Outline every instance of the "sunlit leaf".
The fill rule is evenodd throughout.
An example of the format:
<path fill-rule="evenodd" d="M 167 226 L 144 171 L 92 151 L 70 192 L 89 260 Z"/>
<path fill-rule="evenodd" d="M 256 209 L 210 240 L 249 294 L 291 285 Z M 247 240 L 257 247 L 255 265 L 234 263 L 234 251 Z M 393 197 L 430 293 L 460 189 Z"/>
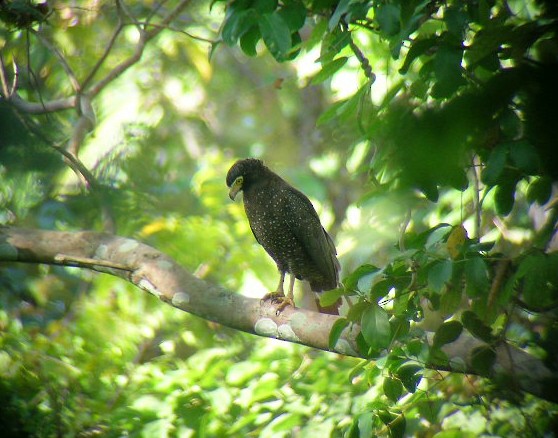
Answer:
<path fill-rule="evenodd" d="M 347 57 L 340 57 L 324 65 L 320 71 L 310 79 L 310 84 L 318 84 L 330 78 L 339 70 L 344 66 L 348 59 Z"/>
<path fill-rule="evenodd" d="M 388 314 L 382 307 L 374 303 L 370 303 L 363 313 L 361 321 L 361 332 L 368 345 L 374 350 L 384 348 L 389 345 L 391 338 L 391 331 Z"/>
<path fill-rule="evenodd" d="M 274 12 L 269 14 L 264 14 L 259 17 L 258 23 L 261 34 L 264 41 L 271 54 L 279 61 L 284 60 L 291 48 L 292 39 L 291 36 L 291 32 L 287 24 L 278 12 Z"/>

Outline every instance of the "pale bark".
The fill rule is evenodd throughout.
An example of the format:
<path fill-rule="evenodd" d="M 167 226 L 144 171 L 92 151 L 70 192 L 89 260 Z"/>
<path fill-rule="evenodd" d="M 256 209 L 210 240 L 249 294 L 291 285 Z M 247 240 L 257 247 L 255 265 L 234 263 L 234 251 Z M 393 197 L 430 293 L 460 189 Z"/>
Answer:
<path fill-rule="evenodd" d="M 345 355 L 363 357 L 356 345 L 356 338 L 361 328 L 356 324 L 349 325 L 343 332 L 333 349 L 328 348 L 329 335 L 333 325 L 339 317 L 302 309 L 287 307 L 277 315 L 276 309 L 272 304 L 237 294 L 197 278 L 180 266 L 169 257 L 153 248 L 134 240 L 104 233 L 88 232 L 66 232 L 34 230 L 0 226 L 0 262 L 42 263 L 56 265 L 77 266 L 110 274 L 120 277 L 157 297 L 162 301 L 181 310 L 241 331 L 265 337 L 275 338 Z M 486 377 L 494 379 L 505 376 L 511 379 L 517 390 L 522 390 L 552 401 L 558 401 L 558 392 L 553 390 L 557 377 L 537 358 L 508 344 L 501 344 L 495 347 L 496 359 L 493 367 Z M 449 370 L 457 372 L 478 374 L 472 367 L 472 353 L 474 349 L 485 344 L 464 332 L 456 341 L 443 347 L 450 363 L 429 364 L 429 367 Z"/>

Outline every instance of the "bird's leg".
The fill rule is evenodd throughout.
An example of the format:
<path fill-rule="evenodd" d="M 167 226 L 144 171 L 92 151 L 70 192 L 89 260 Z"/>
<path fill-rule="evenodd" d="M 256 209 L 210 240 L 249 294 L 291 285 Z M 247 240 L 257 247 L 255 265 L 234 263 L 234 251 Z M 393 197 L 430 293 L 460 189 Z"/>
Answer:
<path fill-rule="evenodd" d="M 294 274 L 290 274 L 289 290 L 288 291 L 287 296 L 282 299 L 279 304 L 277 308 L 277 314 L 281 312 L 284 308 L 290 305 L 295 308 L 294 299 L 294 290 L 295 276 Z"/>
<path fill-rule="evenodd" d="M 280 278 L 279 283 L 275 291 L 267 293 L 261 300 L 262 302 L 271 299 L 272 302 L 276 302 L 285 297 L 284 293 L 283 284 L 284 284 L 285 272 L 281 271 L 280 274 Z"/>

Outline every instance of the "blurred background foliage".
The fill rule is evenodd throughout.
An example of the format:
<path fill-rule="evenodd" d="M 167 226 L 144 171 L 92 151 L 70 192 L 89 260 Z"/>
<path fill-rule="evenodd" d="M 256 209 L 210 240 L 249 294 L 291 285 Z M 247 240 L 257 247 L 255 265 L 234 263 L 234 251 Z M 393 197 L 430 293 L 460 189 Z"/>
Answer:
<path fill-rule="evenodd" d="M 265 436 L 421 436 L 426 437 L 549 436 L 556 427 L 556 406 L 486 379 L 424 368 L 434 358 L 444 361 L 439 347 L 466 330 L 490 344 L 505 340 L 542 359 L 556 372 L 558 265 L 553 237 L 557 215 L 552 186 L 558 176 L 557 6 L 553 0 L 384 1 L 328 0 L 248 0 L 200 2 L 0 0 L 2 95 L 0 102 L 0 224 L 63 230 L 105 230 L 141 240 L 168 254 L 199 277 L 257 298 L 276 284 L 276 268 L 252 236 L 240 203 L 229 202 L 223 177 L 237 157 L 258 156 L 311 198 L 323 221 L 335 237 L 342 266 L 343 288 L 323 296 L 325 302 L 347 294 L 355 304 L 345 319 L 362 323 L 361 351 L 372 360 L 359 360 L 236 332 L 165 306 L 120 280 L 73 268 L 9 264 L 0 265 L 0 422 L 3 436 Z M 495 359 L 487 349 L 476 363 L 480 370 L 488 369 Z M 48 102 L 71 102 L 59 110 L 47 110 Z M 436 333 L 434 348 L 425 343 L 427 331 Z M 90 175 L 74 171 L 81 162 Z M 144 41 L 141 59 L 132 58 Z M 118 76 L 110 74 L 131 59 Z M 87 136 L 79 129 L 86 119 Z M 20 102 L 35 103 L 33 111 Z"/>

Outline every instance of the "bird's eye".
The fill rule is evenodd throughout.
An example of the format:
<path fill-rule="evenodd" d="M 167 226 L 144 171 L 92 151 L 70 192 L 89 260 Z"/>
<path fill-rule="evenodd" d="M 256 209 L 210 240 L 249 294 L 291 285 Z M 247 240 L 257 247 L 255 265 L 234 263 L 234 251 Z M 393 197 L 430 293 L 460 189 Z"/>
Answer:
<path fill-rule="evenodd" d="M 242 187 L 243 183 L 243 176 L 240 176 L 236 178 L 233 184 L 234 187 Z"/>

